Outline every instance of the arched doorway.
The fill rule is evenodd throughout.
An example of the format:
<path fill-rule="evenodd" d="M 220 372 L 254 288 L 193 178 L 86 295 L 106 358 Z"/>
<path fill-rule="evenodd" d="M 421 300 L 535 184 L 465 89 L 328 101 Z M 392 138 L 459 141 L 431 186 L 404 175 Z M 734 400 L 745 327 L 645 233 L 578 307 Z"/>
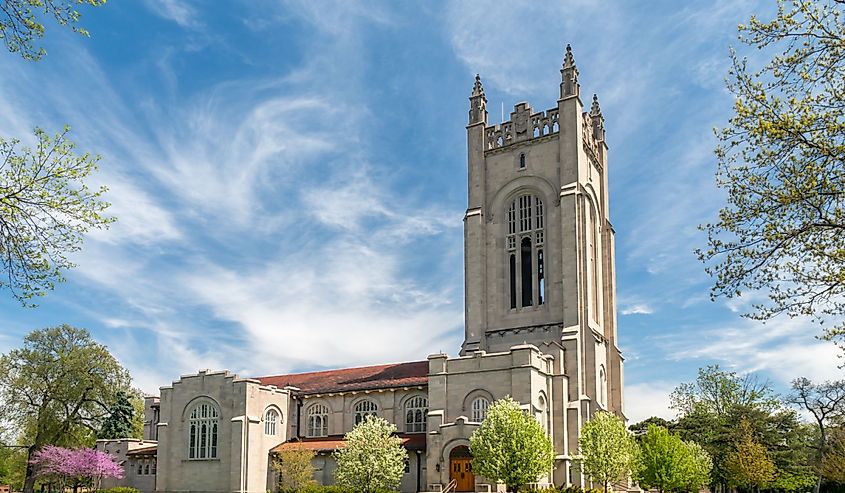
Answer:
<path fill-rule="evenodd" d="M 467 446 L 458 446 L 451 450 L 449 457 L 450 467 L 450 480 L 456 480 L 456 492 L 475 492 L 475 481 L 471 463 L 472 457 Z"/>

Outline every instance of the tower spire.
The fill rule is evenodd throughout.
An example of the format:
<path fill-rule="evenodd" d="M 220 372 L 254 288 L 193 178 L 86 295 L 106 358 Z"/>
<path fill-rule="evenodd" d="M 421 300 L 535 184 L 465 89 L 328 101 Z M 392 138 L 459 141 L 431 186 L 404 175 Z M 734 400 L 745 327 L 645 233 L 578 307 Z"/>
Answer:
<path fill-rule="evenodd" d="M 567 43 L 561 71 L 561 80 L 560 91 L 561 99 L 567 98 L 573 96 L 579 96 L 580 92 L 580 87 L 578 81 L 578 72 L 572 52 L 571 46 Z"/>
<path fill-rule="evenodd" d="M 480 123 L 487 124 L 487 114 L 486 105 L 487 101 L 479 74 L 476 74 L 474 84 L 470 98 L 469 125 Z"/>
<path fill-rule="evenodd" d="M 604 120 L 597 96 L 598 95 L 594 94 L 590 112 L 589 114 L 591 118 L 593 129 L 593 134 L 596 140 L 603 142 L 605 139 Z"/>

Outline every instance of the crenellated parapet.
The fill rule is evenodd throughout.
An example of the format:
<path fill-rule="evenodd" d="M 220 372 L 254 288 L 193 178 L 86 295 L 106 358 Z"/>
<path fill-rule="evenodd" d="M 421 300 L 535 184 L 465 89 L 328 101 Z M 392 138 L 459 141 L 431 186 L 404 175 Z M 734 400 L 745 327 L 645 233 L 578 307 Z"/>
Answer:
<path fill-rule="evenodd" d="M 511 120 L 485 128 L 486 150 L 498 149 L 512 144 L 559 133 L 559 108 L 553 108 L 543 112 L 531 113 L 531 107 L 526 103 L 516 104 Z"/>

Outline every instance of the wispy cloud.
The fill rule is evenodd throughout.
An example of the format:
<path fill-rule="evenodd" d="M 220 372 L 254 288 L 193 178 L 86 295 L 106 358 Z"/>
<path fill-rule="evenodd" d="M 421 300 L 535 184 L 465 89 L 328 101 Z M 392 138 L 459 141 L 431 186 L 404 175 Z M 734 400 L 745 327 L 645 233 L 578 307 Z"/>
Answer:
<path fill-rule="evenodd" d="M 624 307 L 620 310 L 623 315 L 642 314 L 650 314 L 654 313 L 654 309 L 648 304 L 644 303 L 638 303 L 636 304 L 628 305 Z"/>
<path fill-rule="evenodd" d="M 184 28 L 195 28 L 201 25 L 196 9 L 187 0 L 145 0 L 145 3 L 152 12 L 161 17 L 172 21 Z"/>

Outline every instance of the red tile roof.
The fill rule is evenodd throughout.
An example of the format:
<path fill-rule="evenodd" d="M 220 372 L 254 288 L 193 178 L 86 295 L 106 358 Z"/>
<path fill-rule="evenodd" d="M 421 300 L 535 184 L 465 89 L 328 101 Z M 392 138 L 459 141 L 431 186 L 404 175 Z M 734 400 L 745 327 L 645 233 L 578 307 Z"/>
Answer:
<path fill-rule="evenodd" d="M 309 394 L 364 390 L 417 386 L 427 386 L 429 365 L 427 361 L 412 362 L 391 364 L 303 373 L 262 377 L 257 378 L 263 385 L 274 385 L 280 388 L 287 386 L 291 386 L 299 388 L 303 394 Z"/>
<path fill-rule="evenodd" d="M 346 442 L 342 436 L 329 436 L 331 437 L 307 438 L 295 438 L 289 441 L 284 442 L 271 449 L 269 453 L 276 453 L 288 450 L 311 450 L 317 452 L 330 452 L 346 446 Z M 399 434 L 403 445 L 408 450 L 426 450 L 426 437 L 425 433 L 417 433 L 415 434 Z"/>

